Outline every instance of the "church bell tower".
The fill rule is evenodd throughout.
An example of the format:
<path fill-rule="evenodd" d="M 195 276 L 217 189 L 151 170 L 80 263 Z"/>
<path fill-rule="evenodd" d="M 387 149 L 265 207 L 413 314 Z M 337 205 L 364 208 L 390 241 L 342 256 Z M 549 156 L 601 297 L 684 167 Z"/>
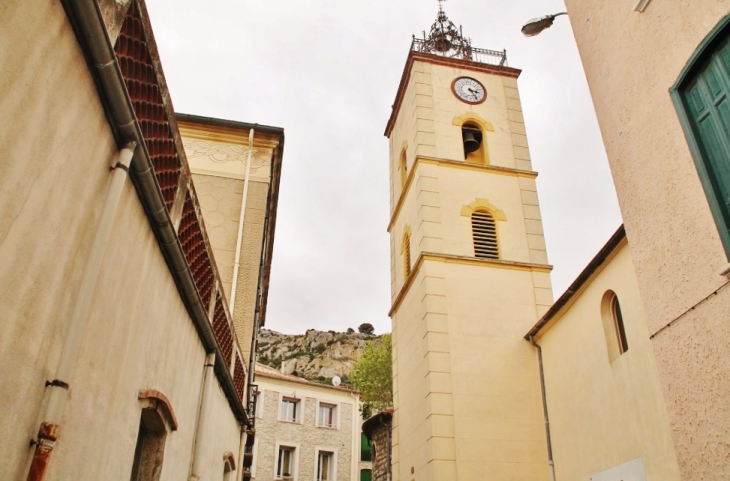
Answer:
<path fill-rule="evenodd" d="M 517 84 L 520 70 L 507 66 L 506 52 L 474 48 L 439 7 L 438 18 L 422 40 L 414 37 L 385 133 L 390 143 L 390 219 L 393 350 L 394 400 L 392 469 L 394 481 L 548 481 L 549 473 L 536 351 L 523 337 L 552 303 L 552 290 L 535 181 L 537 174 L 532 168 Z"/>

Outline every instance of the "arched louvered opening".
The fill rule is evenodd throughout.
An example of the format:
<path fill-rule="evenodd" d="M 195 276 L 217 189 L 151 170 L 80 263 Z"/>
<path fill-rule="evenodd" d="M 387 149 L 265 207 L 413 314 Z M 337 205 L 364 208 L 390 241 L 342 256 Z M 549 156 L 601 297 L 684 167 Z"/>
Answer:
<path fill-rule="evenodd" d="M 471 215 L 475 257 L 491 259 L 499 259 L 499 254 L 495 220 L 488 212 L 476 211 Z"/>
<path fill-rule="evenodd" d="M 411 264 L 410 241 L 410 233 L 405 233 L 403 241 L 403 249 L 404 271 L 404 278 L 408 278 L 411 272 Z"/>

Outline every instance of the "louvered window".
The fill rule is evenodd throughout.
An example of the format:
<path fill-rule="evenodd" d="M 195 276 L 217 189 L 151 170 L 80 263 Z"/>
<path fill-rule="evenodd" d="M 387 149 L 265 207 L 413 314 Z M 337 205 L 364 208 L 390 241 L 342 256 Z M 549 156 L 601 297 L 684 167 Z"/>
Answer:
<path fill-rule="evenodd" d="M 493 259 L 498 259 L 499 255 L 495 221 L 491 215 L 485 212 L 474 212 L 471 217 L 472 221 L 472 225 L 474 248 L 474 253 L 475 257 Z"/>
<path fill-rule="evenodd" d="M 403 245 L 404 267 L 404 277 L 407 278 L 409 277 L 411 270 L 411 266 L 410 243 L 410 237 L 409 233 L 404 235 Z"/>

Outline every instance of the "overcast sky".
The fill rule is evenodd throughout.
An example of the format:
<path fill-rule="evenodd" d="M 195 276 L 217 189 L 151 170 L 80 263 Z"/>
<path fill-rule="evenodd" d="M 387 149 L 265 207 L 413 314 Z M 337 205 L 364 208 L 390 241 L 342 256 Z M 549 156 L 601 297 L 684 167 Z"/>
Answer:
<path fill-rule="evenodd" d="M 146 0 L 175 110 L 185 113 L 284 127 L 286 139 L 266 327 L 288 333 L 300 333 L 309 328 L 343 330 L 369 321 L 378 333 L 390 331 L 390 291 L 388 219 L 388 143 L 383 134 L 413 35 L 421 36 L 436 19 L 437 0 L 383 0 L 359 1 L 325 0 Z M 479 48 L 507 50 L 509 66 L 524 70 L 518 81 L 534 169 L 539 172 L 538 185 L 555 298 L 562 293 L 621 223 L 616 197 L 591 100 L 568 18 L 558 17 L 553 27 L 534 38 L 523 38 L 519 29 L 528 19 L 565 10 L 562 0 L 451 0 L 445 3 L 445 12 Z"/>

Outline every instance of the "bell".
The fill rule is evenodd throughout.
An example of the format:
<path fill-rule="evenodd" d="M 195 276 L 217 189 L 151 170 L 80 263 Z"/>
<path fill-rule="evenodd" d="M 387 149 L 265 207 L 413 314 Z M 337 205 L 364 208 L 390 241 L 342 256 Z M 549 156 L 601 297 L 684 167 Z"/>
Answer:
<path fill-rule="evenodd" d="M 469 130 L 463 130 L 463 142 L 465 155 L 478 150 L 481 143 L 480 139 L 477 139 L 473 131 Z"/>

